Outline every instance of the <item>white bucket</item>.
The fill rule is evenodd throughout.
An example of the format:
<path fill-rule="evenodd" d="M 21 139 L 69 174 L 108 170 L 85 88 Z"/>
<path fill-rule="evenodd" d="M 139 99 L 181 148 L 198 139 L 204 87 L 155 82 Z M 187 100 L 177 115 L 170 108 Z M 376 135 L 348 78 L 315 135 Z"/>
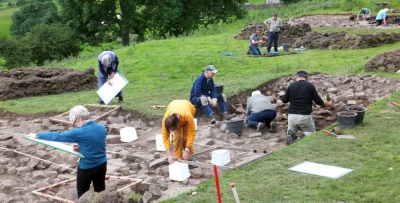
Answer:
<path fill-rule="evenodd" d="M 179 181 L 183 181 L 190 177 L 190 174 L 188 164 L 182 163 L 175 161 L 174 163 L 169 165 L 169 178 L 170 180 Z"/>
<path fill-rule="evenodd" d="M 155 136 L 156 144 L 156 150 L 159 151 L 166 151 L 163 140 L 163 138 L 162 134 L 158 134 Z"/>
<path fill-rule="evenodd" d="M 123 142 L 131 142 L 137 140 L 138 138 L 136 131 L 137 130 L 133 127 L 125 127 L 120 130 L 120 134 L 121 138 L 120 140 Z"/>
<path fill-rule="evenodd" d="M 198 119 L 194 118 L 195 129 L 197 132 L 197 120 Z"/>
<path fill-rule="evenodd" d="M 211 163 L 216 165 L 219 166 L 223 166 L 230 162 L 230 155 L 229 150 L 216 150 L 212 151 L 212 158 Z"/>

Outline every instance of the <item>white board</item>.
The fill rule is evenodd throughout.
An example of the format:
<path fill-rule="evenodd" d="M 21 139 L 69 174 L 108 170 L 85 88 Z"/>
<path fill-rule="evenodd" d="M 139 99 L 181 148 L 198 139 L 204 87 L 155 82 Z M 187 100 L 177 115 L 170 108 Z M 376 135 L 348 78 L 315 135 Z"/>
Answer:
<path fill-rule="evenodd" d="M 68 153 L 79 157 L 83 158 L 85 157 L 81 154 L 77 152 L 73 151 L 73 146 L 70 146 L 60 142 L 50 141 L 40 139 L 36 139 L 28 137 L 25 138 L 27 139 L 34 142 L 39 143 L 52 148 L 63 151 Z"/>
<path fill-rule="evenodd" d="M 309 174 L 326 177 L 334 179 L 336 179 L 354 170 L 340 167 L 333 166 L 322 164 L 315 163 L 306 161 L 290 168 L 289 169 L 289 170 L 303 173 Z"/>
<path fill-rule="evenodd" d="M 123 76 L 123 74 L 118 71 L 117 72 L 112 80 L 111 78 L 110 80 L 112 84 L 113 85 L 110 85 L 106 82 L 97 92 L 97 93 L 104 103 L 106 104 L 110 103 L 113 98 L 130 82 Z"/>

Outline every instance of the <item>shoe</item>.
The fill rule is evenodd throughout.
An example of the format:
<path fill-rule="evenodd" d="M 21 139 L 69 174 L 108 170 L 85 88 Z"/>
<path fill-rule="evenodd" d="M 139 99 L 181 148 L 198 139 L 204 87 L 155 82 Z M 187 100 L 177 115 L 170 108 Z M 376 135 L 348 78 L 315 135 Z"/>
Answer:
<path fill-rule="evenodd" d="M 257 125 L 257 132 L 259 132 L 263 133 L 263 128 L 264 130 L 265 124 L 261 122 Z"/>
<path fill-rule="evenodd" d="M 223 120 L 229 120 L 235 117 L 237 115 L 234 113 L 229 115 L 226 113 L 224 113 L 223 116 Z"/>
<path fill-rule="evenodd" d="M 286 142 L 287 146 L 293 143 L 298 137 L 297 138 L 297 133 L 290 129 L 288 131 L 288 136 L 286 140 Z"/>
<path fill-rule="evenodd" d="M 291 145 L 293 140 L 292 139 L 292 138 L 289 134 L 286 139 L 286 144 L 287 146 Z"/>
<path fill-rule="evenodd" d="M 270 124 L 270 133 L 276 133 L 276 122 L 274 121 L 273 120 Z"/>
<path fill-rule="evenodd" d="M 210 117 L 211 121 L 210 119 L 210 124 L 213 125 L 216 123 L 216 120 L 212 114 Z"/>
<path fill-rule="evenodd" d="M 102 101 L 100 101 L 99 103 L 100 105 L 104 105 L 106 104 Z"/>
<path fill-rule="evenodd" d="M 123 102 L 123 97 L 121 95 L 118 100 L 119 103 L 123 103 L 124 101 Z"/>

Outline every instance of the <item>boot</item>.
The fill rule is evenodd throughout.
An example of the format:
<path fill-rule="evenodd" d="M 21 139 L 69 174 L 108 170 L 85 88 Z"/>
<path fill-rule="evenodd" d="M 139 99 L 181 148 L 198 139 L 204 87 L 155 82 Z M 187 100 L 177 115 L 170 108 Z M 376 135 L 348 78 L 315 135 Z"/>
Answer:
<path fill-rule="evenodd" d="M 124 101 L 123 102 L 123 97 L 121 95 L 118 100 L 119 103 L 123 103 Z"/>
<path fill-rule="evenodd" d="M 274 121 L 273 120 L 270 124 L 270 133 L 276 133 L 276 122 Z"/>
<path fill-rule="evenodd" d="M 210 119 L 210 124 L 213 125 L 216 123 L 216 120 L 213 115 L 211 116 L 210 117 L 211 121 Z"/>
<path fill-rule="evenodd" d="M 259 122 L 259 124 L 257 126 L 257 132 L 259 132 L 263 133 L 263 130 L 265 126 L 265 124 L 261 122 Z"/>
<path fill-rule="evenodd" d="M 286 141 L 286 145 L 288 146 L 292 144 L 297 138 L 297 133 L 290 129 L 289 131 L 288 129 L 288 135 Z"/>
<path fill-rule="evenodd" d="M 102 101 L 100 101 L 99 103 L 100 105 L 104 105 L 106 104 Z"/>
<path fill-rule="evenodd" d="M 229 115 L 228 113 L 223 113 L 223 120 L 229 120 L 235 117 L 237 115 L 234 113 Z"/>

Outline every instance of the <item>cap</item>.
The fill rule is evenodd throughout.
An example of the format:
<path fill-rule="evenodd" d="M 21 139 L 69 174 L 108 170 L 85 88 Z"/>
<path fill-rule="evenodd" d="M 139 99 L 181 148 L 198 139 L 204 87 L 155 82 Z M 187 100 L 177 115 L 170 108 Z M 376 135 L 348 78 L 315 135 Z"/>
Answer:
<path fill-rule="evenodd" d="M 216 72 L 217 74 L 217 71 L 213 65 L 210 65 L 206 66 L 205 72 L 206 71 L 210 71 L 215 74 Z"/>
<path fill-rule="evenodd" d="M 256 95 L 260 95 L 262 93 L 258 90 L 252 92 L 252 96 Z"/>
<path fill-rule="evenodd" d="M 296 72 L 297 76 L 298 76 L 306 78 L 308 78 L 308 73 L 307 72 L 303 70 L 299 70 L 298 72 L 297 70 L 297 74 Z"/>

